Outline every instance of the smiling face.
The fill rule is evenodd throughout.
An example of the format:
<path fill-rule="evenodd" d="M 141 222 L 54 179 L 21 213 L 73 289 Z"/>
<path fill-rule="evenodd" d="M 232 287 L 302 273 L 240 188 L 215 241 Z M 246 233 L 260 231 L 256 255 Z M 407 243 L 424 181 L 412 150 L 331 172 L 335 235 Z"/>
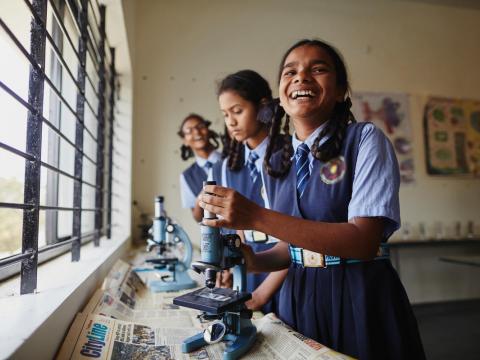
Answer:
<path fill-rule="evenodd" d="M 280 78 L 279 89 L 279 93 L 281 104 L 285 111 L 293 120 L 295 124 L 305 124 L 316 127 L 329 119 L 337 102 L 342 102 L 346 91 L 344 87 L 337 85 L 337 79 L 335 66 L 331 57 L 325 50 L 318 46 L 305 45 L 296 48 L 289 53 L 284 62 Z"/>
<path fill-rule="evenodd" d="M 206 149 L 209 145 L 209 132 L 208 127 L 205 122 L 200 119 L 196 117 L 191 117 L 186 120 L 182 126 L 183 140 L 184 145 L 191 147 L 194 152 Z"/>
<path fill-rule="evenodd" d="M 250 101 L 246 100 L 234 91 L 225 91 L 218 96 L 219 104 L 230 136 L 238 142 L 247 142 L 252 149 L 258 144 L 265 137 L 263 125 L 257 120 L 257 110 L 254 104 Z"/>

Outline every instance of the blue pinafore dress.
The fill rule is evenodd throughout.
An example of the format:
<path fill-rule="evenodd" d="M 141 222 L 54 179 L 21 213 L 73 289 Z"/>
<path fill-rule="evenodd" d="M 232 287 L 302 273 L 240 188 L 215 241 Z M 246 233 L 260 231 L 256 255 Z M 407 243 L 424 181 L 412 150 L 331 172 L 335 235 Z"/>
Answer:
<path fill-rule="evenodd" d="M 203 187 L 203 181 L 207 181 L 207 175 L 204 169 L 199 165 L 195 162 L 184 171 L 183 175 L 187 184 L 190 188 L 192 192 L 197 197 Z"/>
<path fill-rule="evenodd" d="M 253 184 L 248 168 L 245 164 L 244 157 L 245 152 L 243 148 L 240 151 L 241 159 L 240 161 L 242 165 L 241 169 L 237 171 L 233 171 L 228 168 L 227 159 L 222 162 L 217 162 L 213 167 L 212 174 L 215 181 L 223 186 L 232 188 L 250 200 L 263 207 L 265 206 L 262 194 L 262 188 L 263 186 L 260 174 Z M 247 273 L 247 291 L 251 293 L 265 280 L 269 273 Z M 254 252 L 259 252 L 268 250 L 274 246 L 278 242 L 258 242 L 249 240 L 247 235 L 246 242 Z M 270 301 L 263 306 L 261 310 L 265 314 L 272 312 L 277 313 L 278 309 L 278 305 L 279 291 L 277 291 Z"/>
<path fill-rule="evenodd" d="M 324 268 L 306 267 L 292 263 L 280 292 L 280 300 L 279 317 L 290 326 L 306 336 L 342 353 L 361 359 L 425 359 L 416 321 L 406 293 L 389 259 L 358 262 L 346 264 L 342 259 L 340 264 Z M 348 222 L 348 206 L 351 198 L 355 167 L 363 123 L 349 125 L 340 157 L 336 159 L 334 171 L 329 171 L 329 162 L 324 164 L 315 159 L 309 180 L 301 199 L 297 201 L 296 188 L 296 172 L 293 164 L 288 174 L 284 178 L 278 179 L 265 175 L 264 180 L 270 208 L 276 211 L 296 217 L 325 222 Z M 271 162 L 274 168 L 280 168 L 281 154 L 277 153 L 272 156 Z"/>

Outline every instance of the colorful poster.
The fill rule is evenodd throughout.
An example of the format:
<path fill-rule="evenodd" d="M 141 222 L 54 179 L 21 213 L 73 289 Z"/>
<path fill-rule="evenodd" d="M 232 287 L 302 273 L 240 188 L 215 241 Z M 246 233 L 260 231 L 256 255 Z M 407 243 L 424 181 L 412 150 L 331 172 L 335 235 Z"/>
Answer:
<path fill-rule="evenodd" d="M 413 141 L 409 113 L 409 99 L 407 94 L 397 93 L 355 92 L 352 97 L 352 111 L 357 121 L 369 121 L 373 123 L 384 132 L 394 146 L 400 169 L 401 182 L 404 184 L 414 182 L 414 168 L 413 151 L 412 147 Z"/>
<path fill-rule="evenodd" d="M 432 97 L 426 102 L 424 113 L 427 165 L 428 174 L 439 175 L 459 175 L 480 176 L 480 101 L 455 99 L 439 98 Z"/>

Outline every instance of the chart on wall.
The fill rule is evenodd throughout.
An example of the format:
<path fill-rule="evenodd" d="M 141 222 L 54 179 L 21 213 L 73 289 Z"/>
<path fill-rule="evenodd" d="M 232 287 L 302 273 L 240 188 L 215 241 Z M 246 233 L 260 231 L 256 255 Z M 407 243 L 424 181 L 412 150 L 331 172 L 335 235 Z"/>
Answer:
<path fill-rule="evenodd" d="M 407 94 L 400 93 L 355 92 L 352 97 L 352 112 L 358 121 L 370 121 L 383 131 L 390 140 L 394 147 L 399 163 L 401 180 L 402 184 L 413 183 L 415 179 L 414 174 L 414 165 L 412 143 L 412 135 L 409 112 L 409 98 Z"/>
<path fill-rule="evenodd" d="M 480 177 L 480 101 L 470 100 L 439 98 L 433 97 L 427 100 L 424 111 L 424 120 L 426 144 L 427 170 L 429 174 L 440 175 L 466 175 Z"/>

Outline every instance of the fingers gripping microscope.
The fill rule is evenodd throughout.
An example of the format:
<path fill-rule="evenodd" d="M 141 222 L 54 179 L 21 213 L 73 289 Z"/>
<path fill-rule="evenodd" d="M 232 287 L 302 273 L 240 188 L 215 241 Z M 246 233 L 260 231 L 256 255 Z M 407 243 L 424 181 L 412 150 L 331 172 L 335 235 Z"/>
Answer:
<path fill-rule="evenodd" d="M 193 262 L 192 267 L 196 272 L 204 274 L 206 287 L 178 297 L 174 298 L 173 303 L 177 305 L 204 311 L 200 316 L 205 320 L 215 320 L 205 331 L 184 340 L 181 347 L 184 353 L 192 351 L 206 345 L 223 341 L 228 342 L 223 354 L 223 360 L 230 360 L 237 359 L 251 348 L 255 340 L 257 331 L 251 321 L 252 311 L 246 308 L 245 302 L 251 299 L 251 294 L 246 291 L 246 268 L 240 248 L 241 240 L 237 234 L 221 235 L 218 228 L 210 227 L 201 223 L 201 261 Z M 215 288 L 217 273 L 230 268 L 233 268 L 233 289 Z M 217 219 L 216 215 L 204 210 L 204 219 Z M 216 181 L 208 181 L 203 184 L 216 184 Z"/>
<path fill-rule="evenodd" d="M 155 292 L 176 291 L 192 288 L 196 286 L 195 281 L 191 279 L 187 271 L 191 263 L 193 250 L 191 242 L 188 236 L 181 226 L 173 222 L 166 214 L 164 207 L 164 196 L 158 196 L 155 200 L 155 215 L 152 228 L 153 236 L 147 240 L 147 253 L 156 248 L 158 257 L 146 260 L 147 263 L 154 264 L 154 269 L 167 273 L 163 275 L 157 275 L 161 278 L 157 280 L 151 280 L 148 284 L 151 290 Z M 180 253 L 182 258 L 170 255 Z"/>

